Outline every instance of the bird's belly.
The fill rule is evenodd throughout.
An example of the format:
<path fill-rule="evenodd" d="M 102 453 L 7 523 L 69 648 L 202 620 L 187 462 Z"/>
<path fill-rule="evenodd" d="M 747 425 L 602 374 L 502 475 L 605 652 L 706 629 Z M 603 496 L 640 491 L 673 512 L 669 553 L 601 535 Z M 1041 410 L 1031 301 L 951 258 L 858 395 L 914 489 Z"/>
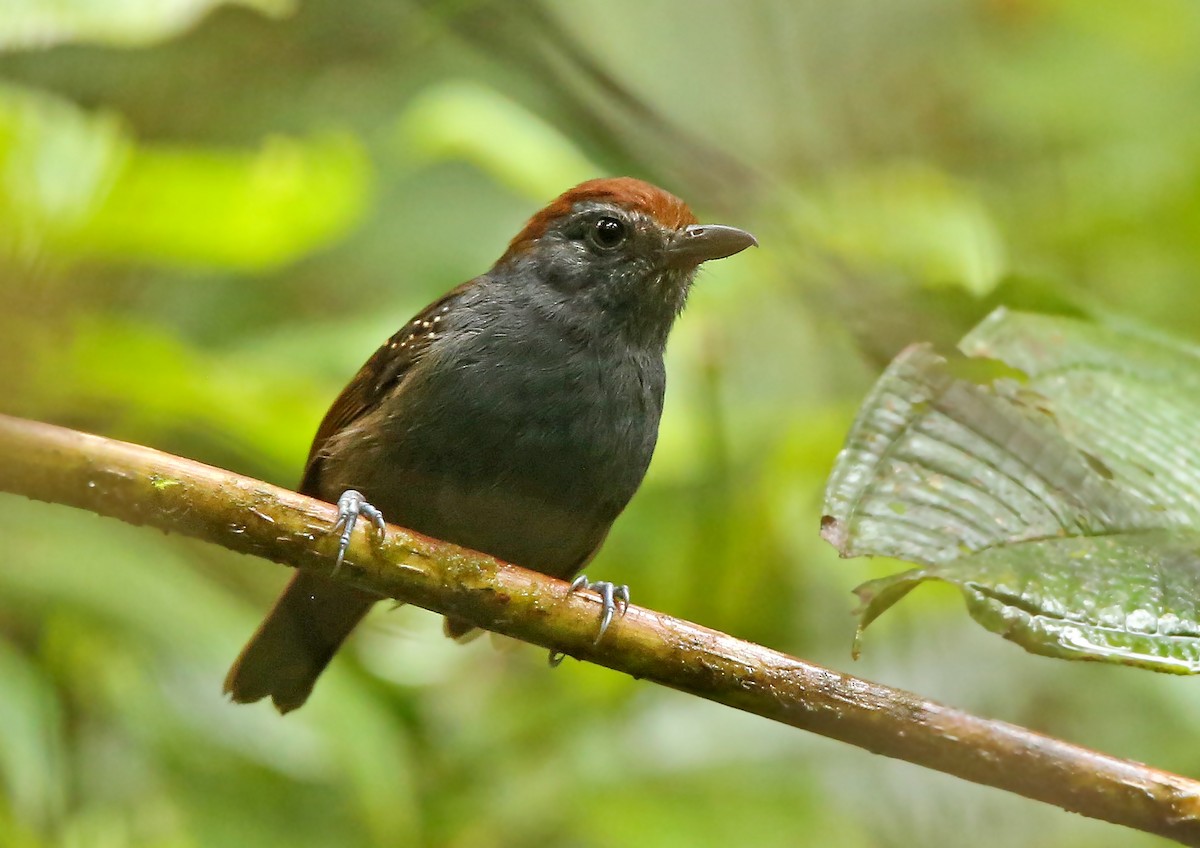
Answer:
<path fill-rule="evenodd" d="M 398 517 L 406 517 L 412 529 L 542 572 L 564 577 L 572 575 L 601 543 L 611 523 L 611 518 L 580 510 L 577 506 L 551 502 L 522 493 L 466 486 L 452 477 L 414 473 L 401 488 L 389 491 L 385 500 L 391 500 L 397 523 L 406 523 Z"/>
<path fill-rule="evenodd" d="M 335 497 L 345 488 L 357 488 L 382 511 L 388 521 L 543 572 L 565 577 L 575 572 L 594 551 L 641 482 L 653 451 L 660 407 L 638 382 L 625 381 L 605 391 L 578 392 L 578 381 L 543 381 L 489 388 L 473 395 L 469 380 L 461 381 L 454 392 L 424 394 L 439 401 L 383 422 L 370 446 L 349 433 L 346 443 L 355 449 L 330 455 L 322 482 L 327 497 Z M 620 389 L 641 394 L 623 396 Z M 378 422 L 365 422 L 369 430 Z"/>

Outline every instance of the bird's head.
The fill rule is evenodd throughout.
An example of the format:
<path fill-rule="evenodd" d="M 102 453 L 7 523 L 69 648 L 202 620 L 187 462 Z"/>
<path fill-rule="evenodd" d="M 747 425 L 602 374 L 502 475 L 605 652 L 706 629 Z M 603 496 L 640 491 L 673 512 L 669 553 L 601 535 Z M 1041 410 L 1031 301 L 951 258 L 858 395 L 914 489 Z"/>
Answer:
<path fill-rule="evenodd" d="M 594 179 L 568 190 L 531 218 L 493 269 L 511 283 L 535 290 L 545 309 L 565 318 L 592 321 L 619 328 L 634 339 L 662 345 L 675 318 L 682 309 L 698 266 L 706 261 L 730 256 L 758 243 L 750 233 L 727 225 L 701 225 L 683 201 L 658 187 L 633 178 Z"/>

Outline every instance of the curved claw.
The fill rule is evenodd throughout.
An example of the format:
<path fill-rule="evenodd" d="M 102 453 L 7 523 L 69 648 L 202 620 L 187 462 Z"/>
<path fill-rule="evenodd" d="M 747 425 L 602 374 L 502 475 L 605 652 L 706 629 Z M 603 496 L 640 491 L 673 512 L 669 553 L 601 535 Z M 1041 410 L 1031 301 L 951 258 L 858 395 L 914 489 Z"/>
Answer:
<path fill-rule="evenodd" d="M 338 517 L 332 528 L 332 532 L 341 531 L 337 556 L 333 574 L 336 575 L 343 563 L 345 554 L 349 546 L 353 531 L 360 516 L 370 519 L 377 532 L 382 536 L 385 532 L 386 524 L 380 511 L 369 503 L 361 493 L 355 490 L 346 490 L 337 501 Z"/>
<path fill-rule="evenodd" d="M 630 603 L 630 591 L 627 585 L 617 585 L 604 581 L 590 582 L 585 575 L 580 575 L 573 580 L 568 590 L 568 594 L 589 589 L 596 591 L 601 596 L 602 612 L 600 627 L 593 644 L 598 644 L 606 632 L 616 612 L 619 610 L 621 617 L 627 613 Z M 566 657 L 565 653 L 551 649 L 548 659 L 551 668 L 558 667 Z"/>
<path fill-rule="evenodd" d="M 568 594 L 587 589 L 593 590 L 600 594 L 602 603 L 602 614 L 600 626 L 595 641 L 596 645 L 602 639 L 619 607 L 622 617 L 627 613 L 630 602 L 630 594 L 628 585 L 618 585 L 605 581 L 589 582 L 585 575 L 579 575 L 571 584 Z"/>

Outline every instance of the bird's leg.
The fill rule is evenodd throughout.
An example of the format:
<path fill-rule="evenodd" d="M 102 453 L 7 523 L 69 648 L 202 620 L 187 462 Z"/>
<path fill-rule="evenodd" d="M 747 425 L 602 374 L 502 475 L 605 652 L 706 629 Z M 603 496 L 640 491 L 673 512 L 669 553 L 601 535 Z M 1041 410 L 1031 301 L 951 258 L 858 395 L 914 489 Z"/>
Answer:
<path fill-rule="evenodd" d="M 607 630 L 618 607 L 622 616 L 626 615 L 630 602 L 630 594 L 628 585 L 618 585 L 605 581 L 590 582 L 585 575 L 578 575 L 571 584 L 567 594 L 585 590 L 594 590 L 600 595 L 602 604 L 602 613 L 600 625 L 594 644 L 598 644 Z M 551 650 L 549 658 L 550 667 L 557 667 L 566 656 L 560 652 Z"/>
<path fill-rule="evenodd" d="M 333 572 L 335 576 L 343 563 L 345 553 L 348 548 L 354 527 L 361 516 L 371 520 L 381 538 L 385 532 L 386 525 L 381 512 L 367 501 L 361 493 L 355 490 L 345 490 L 337 501 L 338 517 L 332 528 L 332 533 L 341 530 L 338 552 Z"/>

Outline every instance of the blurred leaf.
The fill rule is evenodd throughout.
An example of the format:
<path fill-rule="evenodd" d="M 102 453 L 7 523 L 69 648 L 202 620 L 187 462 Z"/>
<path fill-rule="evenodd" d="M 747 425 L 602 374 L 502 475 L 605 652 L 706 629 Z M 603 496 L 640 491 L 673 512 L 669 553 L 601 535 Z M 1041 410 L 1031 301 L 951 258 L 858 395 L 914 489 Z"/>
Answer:
<path fill-rule="evenodd" d="M 62 416 L 69 407 L 86 401 L 113 418 L 109 427 L 132 439 L 148 439 L 174 425 L 236 447 L 266 470 L 297 470 L 326 400 L 305 380 L 279 361 L 248 367 L 251 358 L 236 349 L 227 354 L 197 350 L 165 330 L 96 315 L 73 326 L 67 344 L 50 337 L 34 392 L 36 405 L 49 417 Z"/>
<path fill-rule="evenodd" d="M 6 0 L 0 7 L 0 50 L 42 48 L 65 43 L 101 44 L 116 46 L 134 46 L 162 41 L 186 31 L 212 10 L 222 5 L 235 5 L 255 9 L 264 14 L 277 17 L 292 12 L 294 0 L 102 0 Z"/>
<path fill-rule="evenodd" d="M 600 171 L 566 136 L 515 101 L 490 88 L 470 82 L 446 82 L 427 90 L 412 102 L 397 121 L 396 136 L 401 152 L 420 161 L 464 160 L 471 163 L 496 180 L 524 196 L 542 199 L 555 196 L 566 187 L 598 175 Z"/>
<path fill-rule="evenodd" d="M 356 141 L 340 134 L 304 141 L 279 137 L 269 140 L 255 153 L 205 151 L 197 149 L 142 148 L 130 158 L 94 217 L 75 234 L 79 251 L 93 255 L 247 269 L 264 268 L 286 263 L 341 236 L 361 216 L 367 193 L 367 163 Z"/>
<path fill-rule="evenodd" d="M 0 240 L 0 250 L 25 260 L 36 256 L 48 238 L 75 231 L 93 217 L 131 153 L 132 144 L 115 117 L 107 114 L 87 115 L 64 101 L 32 91 L 0 85 L 0 220 L 5 225 Z"/>
<path fill-rule="evenodd" d="M 925 165 L 906 163 L 871 170 L 851 171 L 836 174 L 808 200 L 795 206 L 801 227 L 829 251 L 850 265 L 905 271 L 927 286 L 960 286 L 977 297 L 992 290 L 1008 270 L 1003 240 L 983 201 L 971 187 Z"/>
<path fill-rule="evenodd" d="M 256 270 L 285 263 L 342 235 L 362 214 L 368 190 L 368 165 L 358 144 L 348 136 L 327 136 L 305 141 L 280 137 L 267 141 L 257 153 L 138 145 L 111 115 L 89 115 L 62 101 L 35 92 L 0 86 L 0 254 L 28 263 L 42 253 L 69 258 L 95 257 Z"/>
<path fill-rule="evenodd" d="M 961 588 L 975 620 L 1036 653 L 1134 664 L 1163 671 L 1200 672 L 1200 529 L 1200 505 L 1193 496 L 1200 478 L 1200 392 L 1200 358 L 1194 349 L 1137 332 L 1100 327 L 1077 320 L 998 311 L 961 344 L 965 352 L 1004 363 L 991 368 L 947 363 L 924 346 L 911 347 L 889 367 L 862 408 L 828 484 L 821 534 L 845 556 L 884 554 L 920 563 L 926 567 L 860 586 L 862 629 L 923 580 L 943 580 Z M 982 385 L 956 374 L 990 381 Z"/>
<path fill-rule="evenodd" d="M 126 826 L 164 825 L 150 803 L 174 806 L 161 753 L 175 743 L 186 757 L 199 755 L 212 769 L 228 759 L 248 760 L 278 774 L 322 783 L 340 799 L 319 816 L 340 817 L 340 803 L 353 804 L 380 845 L 409 841 L 414 826 L 408 745 L 391 719 L 389 705 L 345 667 L 333 668 L 299 722 L 281 723 L 267 704 L 233 713 L 220 690 L 220 673 L 261 612 L 203 572 L 190 568 L 179 544 L 128 526 L 6 495 L 0 513 L 0 536 L 10 541 L 12 555 L 0 564 L 0 607 L 45 632 L 45 664 L 78 700 L 122 725 L 121 739 L 109 728 L 92 768 L 101 768 L 106 756 L 120 761 L 119 776 L 108 777 L 102 798 L 89 815 L 116 816 Z M 40 792 L 61 791 L 65 785 L 54 756 L 58 701 L 0 642 L 0 777 L 19 766 L 20 792 L 8 794 L 26 805 Z M 246 823 L 237 817 L 204 825 L 204 830 L 226 836 L 246 832 Z M 328 831 L 297 844 L 329 845 L 334 832 Z M 36 522 L 46 534 L 32 538 L 20 530 Z M 86 535 L 71 531 L 83 516 L 89 526 Z M 89 827 L 86 813 L 73 817 L 78 826 Z M 226 799 L 231 804 L 253 805 L 251 798 Z M 123 815 L 121 801 L 131 803 L 132 815 Z"/>
<path fill-rule="evenodd" d="M 930 343 L 937 349 L 952 349 L 969 330 L 1000 306 L 1026 311 L 1084 317 L 1091 313 L 1082 305 L 1091 299 L 1088 294 L 1071 290 L 1059 282 L 1018 275 L 1005 276 L 986 296 L 976 296 L 961 288 L 929 288 L 897 283 L 874 274 L 864 274 L 843 266 L 830 287 L 831 299 L 854 338 L 861 354 L 879 370 L 917 338 Z"/>
<path fill-rule="evenodd" d="M 15 818 L 43 824 L 54 820 L 66 805 L 62 741 L 61 712 L 53 691 L 41 668 L 4 641 L 0 640 L 0 733 L 0 782 L 5 800 L 0 806 L 10 808 Z M 0 835 L 3 835 L 3 813 L 0 813 Z"/>

